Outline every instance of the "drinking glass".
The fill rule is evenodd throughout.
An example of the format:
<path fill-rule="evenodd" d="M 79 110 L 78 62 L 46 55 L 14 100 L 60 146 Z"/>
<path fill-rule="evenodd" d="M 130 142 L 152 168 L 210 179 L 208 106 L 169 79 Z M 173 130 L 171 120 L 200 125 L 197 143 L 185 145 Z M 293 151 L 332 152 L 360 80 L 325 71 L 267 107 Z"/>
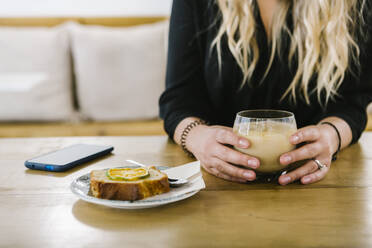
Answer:
<path fill-rule="evenodd" d="M 290 143 L 289 138 L 297 129 L 295 118 L 294 114 L 288 111 L 276 110 L 247 110 L 237 113 L 234 124 L 233 131 L 240 136 L 247 138 L 250 142 L 250 147 L 246 149 L 234 147 L 236 150 L 257 158 L 260 160 L 260 166 L 255 170 L 258 177 L 264 177 L 268 180 L 274 176 L 280 175 L 285 170 L 287 166 L 281 165 L 279 159 L 281 155 L 294 149 L 296 147 Z"/>

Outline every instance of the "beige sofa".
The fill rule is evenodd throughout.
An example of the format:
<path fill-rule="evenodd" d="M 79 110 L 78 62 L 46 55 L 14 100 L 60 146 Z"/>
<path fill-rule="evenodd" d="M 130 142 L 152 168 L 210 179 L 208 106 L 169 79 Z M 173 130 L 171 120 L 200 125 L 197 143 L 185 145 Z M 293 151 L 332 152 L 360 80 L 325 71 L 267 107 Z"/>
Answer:
<path fill-rule="evenodd" d="M 156 118 L 154 106 L 148 107 L 154 109 L 148 113 L 146 106 L 142 106 L 142 112 L 147 112 L 141 115 L 130 109 L 121 116 L 106 116 L 104 109 L 97 114 L 90 110 L 95 108 L 86 106 L 88 117 L 80 118 L 81 114 L 76 111 L 72 117 L 65 120 L 48 120 L 46 121 L 21 119 L 0 121 L 0 137 L 21 137 L 64 136 L 119 135 L 156 135 L 165 134 L 162 121 Z M 98 27 L 94 27 L 90 30 L 86 31 L 76 24 L 93 26 L 96 25 L 108 27 L 123 28 L 123 32 L 127 32 L 129 36 L 136 36 L 143 40 L 144 34 L 140 34 L 138 30 L 124 29 L 131 27 L 144 27 L 149 24 L 160 23 L 166 21 L 167 17 L 132 17 L 128 18 L 0 18 L 0 28 L 28 27 L 32 28 L 39 27 L 55 27 L 64 23 L 72 21 L 75 22 L 75 31 L 81 36 L 87 34 L 89 38 L 97 32 L 106 32 L 105 35 L 119 35 L 116 29 L 106 29 Z M 141 32 L 152 32 L 158 36 L 158 40 L 162 37 L 157 33 L 160 27 L 150 26 L 147 31 Z M 146 98 L 153 97 L 151 105 L 156 105 L 155 101 L 158 96 L 145 95 Z M 102 48 L 102 41 L 96 41 L 90 46 L 100 45 Z M 158 85 L 156 89 L 156 95 L 161 90 L 158 79 Z M 88 74 L 77 75 L 75 71 L 75 77 L 80 75 L 83 80 Z M 72 90 L 76 90 L 76 81 L 73 85 Z M 90 85 L 86 85 L 84 89 L 89 90 Z M 124 37 L 124 42 L 128 42 L 128 37 Z M 161 68 L 165 72 L 165 62 Z M 166 54 L 162 58 L 162 64 L 165 60 Z M 85 48 L 84 40 L 80 43 L 83 44 L 82 48 Z M 79 97 L 73 91 L 72 96 Z M 156 60 L 148 62 L 157 64 Z M 126 89 L 131 90 L 131 84 Z M 83 59 L 90 60 L 87 56 Z M 162 75 L 154 75 L 159 78 Z M 147 47 L 152 44 L 146 43 Z M 112 39 L 106 41 L 110 43 Z M 89 55 L 89 50 L 85 53 Z M 104 99 L 103 102 L 107 101 L 108 99 Z M 111 93 L 107 96 L 109 99 Z M 89 78 L 86 80 L 93 80 Z"/>

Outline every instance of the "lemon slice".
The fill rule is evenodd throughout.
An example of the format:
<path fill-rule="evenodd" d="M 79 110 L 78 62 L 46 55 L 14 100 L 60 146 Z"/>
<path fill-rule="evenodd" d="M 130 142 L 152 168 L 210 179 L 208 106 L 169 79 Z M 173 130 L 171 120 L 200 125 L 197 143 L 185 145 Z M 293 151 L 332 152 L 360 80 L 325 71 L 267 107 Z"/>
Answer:
<path fill-rule="evenodd" d="M 149 172 L 147 168 L 135 168 L 137 169 L 129 168 L 113 168 L 106 171 L 106 173 L 107 177 L 112 180 L 121 180 L 130 181 L 144 178 L 149 176 Z"/>

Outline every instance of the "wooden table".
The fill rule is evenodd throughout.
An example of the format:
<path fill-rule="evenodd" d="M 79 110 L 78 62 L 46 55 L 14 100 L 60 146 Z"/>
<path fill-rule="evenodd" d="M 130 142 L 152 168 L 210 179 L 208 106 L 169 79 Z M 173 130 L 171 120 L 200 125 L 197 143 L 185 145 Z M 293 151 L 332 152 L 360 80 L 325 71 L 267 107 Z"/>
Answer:
<path fill-rule="evenodd" d="M 149 164 L 176 166 L 190 161 L 175 144 L 169 142 L 165 136 L 129 137 L 100 137 L 0 139 L 0 247 L 372 247 L 372 133 L 364 133 L 359 143 L 350 147 L 342 152 L 324 181 L 306 186 L 296 183 L 285 187 L 274 184 L 261 184 L 255 183 L 248 185 L 231 183 L 203 173 L 207 188 L 189 199 L 152 209 L 134 210 L 120 210 L 87 203 L 79 199 L 69 191 L 69 186 L 72 180 L 91 170 L 121 165 L 125 159 L 133 159 Z M 56 173 L 27 170 L 23 164 L 25 160 L 40 154 L 76 143 L 109 144 L 115 147 L 114 154 L 64 173 Z"/>

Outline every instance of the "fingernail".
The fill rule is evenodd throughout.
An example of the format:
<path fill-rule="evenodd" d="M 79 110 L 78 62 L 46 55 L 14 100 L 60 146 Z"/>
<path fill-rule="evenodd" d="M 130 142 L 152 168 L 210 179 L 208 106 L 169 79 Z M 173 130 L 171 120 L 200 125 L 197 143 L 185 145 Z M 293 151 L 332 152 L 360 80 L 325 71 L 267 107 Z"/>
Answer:
<path fill-rule="evenodd" d="M 293 160 L 292 159 L 290 156 L 286 155 L 282 157 L 282 161 L 285 163 L 289 163 Z"/>
<path fill-rule="evenodd" d="M 248 160 L 248 165 L 254 168 L 257 168 L 258 166 L 258 162 L 255 160 Z"/>
<path fill-rule="evenodd" d="M 295 135 L 291 137 L 291 141 L 294 143 L 297 143 L 299 141 L 299 137 L 296 135 Z"/>
<path fill-rule="evenodd" d="M 303 184 L 304 182 L 305 184 L 310 182 L 312 180 L 308 177 L 304 177 L 302 180 Z"/>
<path fill-rule="evenodd" d="M 250 172 L 244 172 L 243 175 L 246 179 L 252 179 L 252 176 Z"/>
<path fill-rule="evenodd" d="M 290 181 L 291 180 L 290 177 L 286 176 L 282 178 L 281 182 L 284 184 L 288 184 Z"/>
<path fill-rule="evenodd" d="M 247 148 L 249 146 L 249 142 L 247 140 L 243 139 L 239 139 L 239 145 L 244 148 Z"/>

